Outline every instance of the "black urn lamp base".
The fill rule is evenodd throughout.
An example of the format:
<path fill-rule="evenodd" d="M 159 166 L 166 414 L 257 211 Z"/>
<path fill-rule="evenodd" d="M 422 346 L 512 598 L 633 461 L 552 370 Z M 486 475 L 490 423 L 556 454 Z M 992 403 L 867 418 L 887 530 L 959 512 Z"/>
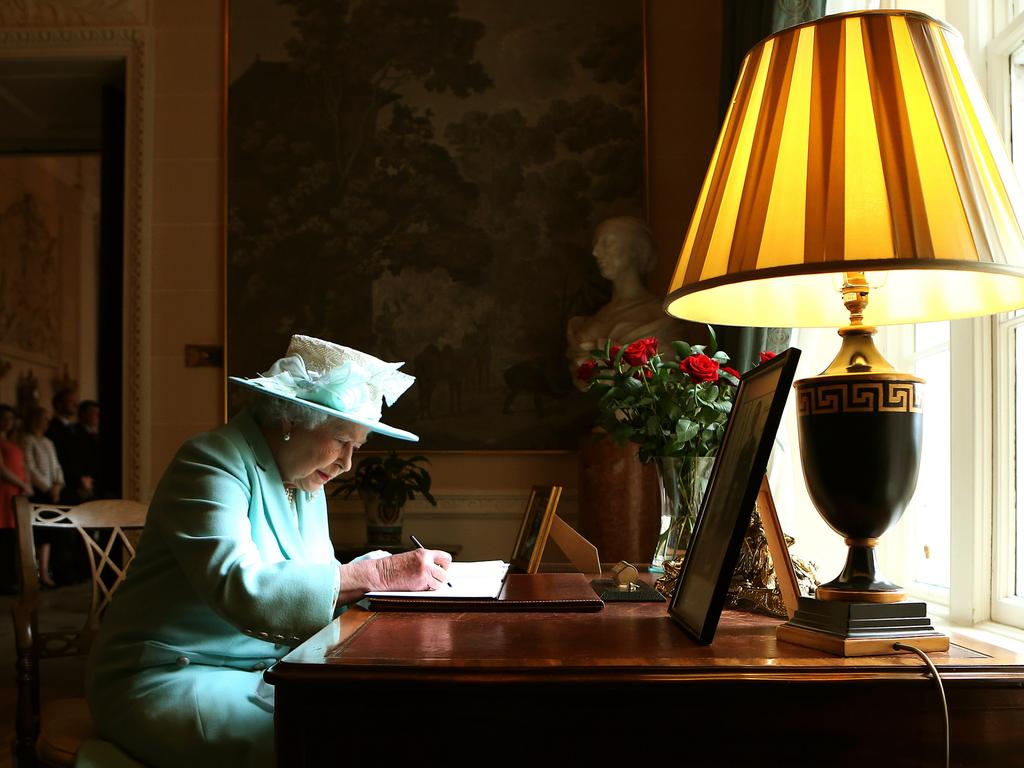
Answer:
<path fill-rule="evenodd" d="M 950 644 L 948 636 L 936 631 L 927 615 L 926 603 L 919 601 L 907 601 L 887 603 L 861 603 L 800 597 L 797 611 L 791 620 L 778 627 L 777 636 L 779 640 L 817 649 L 834 655 L 849 657 L 899 653 L 893 646 L 897 643 L 918 648 L 924 651 L 947 651 Z"/>
<path fill-rule="evenodd" d="M 875 540 L 864 542 L 847 539 L 848 550 L 846 564 L 841 574 L 835 579 L 819 586 L 816 591 L 816 598 L 820 600 L 829 600 L 870 603 L 889 603 L 905 601 L 907 596 L 903 588 L 880 575 L 875 562 L 874 548 Z"/>

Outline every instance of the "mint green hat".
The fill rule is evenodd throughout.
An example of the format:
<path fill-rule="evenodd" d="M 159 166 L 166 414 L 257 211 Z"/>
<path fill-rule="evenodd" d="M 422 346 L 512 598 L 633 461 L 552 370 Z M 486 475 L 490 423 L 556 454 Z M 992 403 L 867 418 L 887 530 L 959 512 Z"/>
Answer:
<path fill-rule="evenodd" d="M 410 432 L 381 423 L 382 399 L 390 407 L 414 383 L 415 378 L 398 370 L 404 363 L 388 363 L 363 352 L 309 336 L 293 335 L 285 357 L 275 362 L 268 371 L 257 377 L 249 379 L 231 376 L 229 380 L 268 395 L 291 401 L 347 421 L 367 427 L 370 431 L 405 440 L 418 441 L 418 436 Z"/>

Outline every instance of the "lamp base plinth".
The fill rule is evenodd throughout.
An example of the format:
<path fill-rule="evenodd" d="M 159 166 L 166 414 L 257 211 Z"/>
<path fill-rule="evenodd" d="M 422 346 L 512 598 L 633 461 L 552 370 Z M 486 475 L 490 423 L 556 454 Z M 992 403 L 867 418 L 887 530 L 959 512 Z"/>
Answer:
<path fill-rule="evenodd" d="M 944 651 L 949 649 L 949 637 L 936 631 L 927 615 L 925 603 L 920 601 L 906 601 L 891 603 L 861 603 L 800 597 L 795 617 L 778 627 L 777 639 L 844 657 L 878 655 L 897 653 L 892 644 L 897 642 L 926 651 Z"/>
<path fill-rule="evenodd" d="M 816 595 L 819 600 L 828 601 L 839 601 L 861 603 L 893 603 L 905 601 L 906 593 L 900 588 L 884 591 L 875 589 L 861 590 L 842 588 L 831 589 L 825 586 L 820 586 L 817 590 Z"/>

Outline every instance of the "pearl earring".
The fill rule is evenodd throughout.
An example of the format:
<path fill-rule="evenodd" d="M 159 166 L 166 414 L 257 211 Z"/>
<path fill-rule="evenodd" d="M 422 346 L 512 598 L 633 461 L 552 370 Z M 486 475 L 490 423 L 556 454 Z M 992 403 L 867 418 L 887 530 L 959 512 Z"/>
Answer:
<path fill-rule="evenodd" d="M 283 435 L 283 439 L 285 442 L 290 441 L 291 437 L 291 434 L 292 433 L 288 432 Z"/>

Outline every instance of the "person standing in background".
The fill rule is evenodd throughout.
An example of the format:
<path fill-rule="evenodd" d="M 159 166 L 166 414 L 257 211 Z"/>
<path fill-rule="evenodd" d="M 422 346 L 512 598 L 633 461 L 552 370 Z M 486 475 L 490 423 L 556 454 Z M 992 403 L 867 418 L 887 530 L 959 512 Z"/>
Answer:
<path fill-rule="evenodd" d="M 75 390 L 65 388 L 55 393 L 52 399 L 54 417 L 52 418 L 46 431 L 46 437 L 53 443 L 58 461 L 64 473 L 65 479 L 71 477 L 78 478 L 82 474 L 78 466 L 75 432 L 78 401 Z M 77 496 L 78 487 L 65 482 L 63 486 L 60 501 L 67 504 L 77 504 L 80 500 Z"/>
<path fill-rule="evenodd" d="M 46 435 L 50 419 L 49 413 L 44 408 L 36 407 L 29 414 L 23 447 L 29 478 L 34 488 L 33 503 L 55 504 L 59 502 L 64 485 L 64 474 L 58 458 L 54 444 Z M 68 532 L 40 529 L 35 531 L 36 552 L 40 581 L 44 586 L 51 587 L 57 586 L 50 571 L 51 556 L 55 535 Z"/>
<path fill-rule="evenodd" d="M 69 465 L 64 467 L 68 488 L 66 497 L 74 497 L 78 503 L 105 496 L 100 478 L 100 437 L 99 433 L 100 413 L 99 403 L 93 400 L 82 400 L 78 407 L 78 422 L 72 426 L 72 436 Z"/>
<path fill-rule="evenodd" d="M 17 587 L 15 521 L 14 498 L 19 495 L 30 495 L 34 492 L 25 468 L 24 451 L 12 437 L 16 427 L 16 419 L 14 409 L 7 404 L 0 404 L 0 592 L 13 593 Z"/>

